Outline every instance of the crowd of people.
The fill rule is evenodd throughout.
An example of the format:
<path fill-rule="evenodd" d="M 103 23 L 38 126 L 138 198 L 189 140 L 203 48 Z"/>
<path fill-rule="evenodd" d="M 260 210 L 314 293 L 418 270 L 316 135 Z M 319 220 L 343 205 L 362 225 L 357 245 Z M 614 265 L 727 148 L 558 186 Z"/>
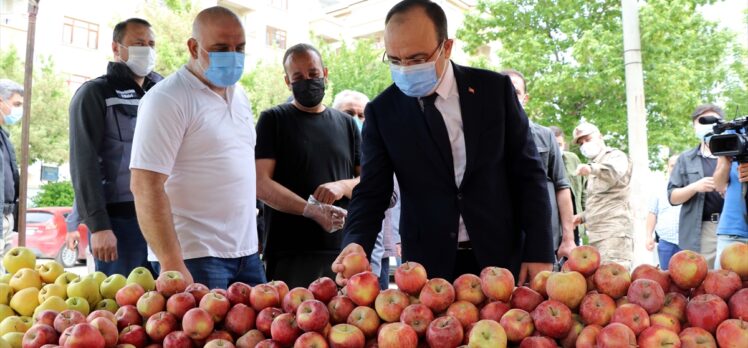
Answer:
<path fill-rule="evenodd" d="M 306 286 L 318 277 L 329 276 L 344 284 L 342 257 L 353 252 L 366 252 L 383 288 L 388 287 L 390 257 L 422 263 L 431 276 L 451 280 L 464 273 L 478 274 L 487 265 L 509 268 L 521 285 L 540 272 L 560 266 L 583 237 L 600 251 L 603 260 L 633 266 L 633 215 L 628 203 L 632 163 L 623 151 L 607 146 L 599 128 L 584 121 L 573 130 L 572 143 L 578 146 L 586 162 L 570 152 L 561 128 L 545 127 L 528 119 L 523 108 L 529 99 L 528 81 L 518 70 L 495 72 L 462 66 L 450 61 L 454 40 L 448 37 L 446 16 L 439 5 L 428 0 L 404 0 L 390 10 L 384 23 L 385 63 L 389 65 L 393 84 L 372 100 L 358 91 L 338 92 L 331 108 L 322 103 L 331 77 L 316 47 L 302 43 L 289 47 L 282 60 L 290 101 L 262 111 L 255 127 L 248 96 L 237 82 L 244 72 L 245 34 L 240 18 L 220 5 L 205 9 L 196 16 L 186 48 L 190 61 L 166 78 L 154 71 L 158 39 L 147 21 L 134 17 L 114 26 L 111 61 L 105 75 L 82 84 L 70 103 L 70 164 L 76 203 L 68 221 L 87 224 L 96 271 L 126 274 L 135 267 L 181 271 L 189 281 L 224 288 L 236 280 L 255 285 L 271 279 L 283 280 L 291 287 Z M 659 237 L 658 252 L 664 269 L 670 256 L 679 249 L 698 250 L 713 264 L 725 243 L 748 240 L 739 182 L 748 181 L 748 168 L 710 155 L 706 128 L 697 122 L 701 116 L 723 116 L 719 107 L 703 106 L 694 113 L 693 125 L 701 141 L 697 149 L 681 154 L 671 167 L 670 183 L 653 200 L 648 221 L 648 234 Z M 18 196 L 14 152 L 2 127 L 19 119 L 23 88 L 5 79 L 0 82 L 0 145 L 5 177 L 5 206 L 12 206 Z M 4 209 L 6 227 L 13 217 Z M 68 240 L 80 238 L 73 229 Z M 654 238 L 646 246 L 654 249 Z"/>

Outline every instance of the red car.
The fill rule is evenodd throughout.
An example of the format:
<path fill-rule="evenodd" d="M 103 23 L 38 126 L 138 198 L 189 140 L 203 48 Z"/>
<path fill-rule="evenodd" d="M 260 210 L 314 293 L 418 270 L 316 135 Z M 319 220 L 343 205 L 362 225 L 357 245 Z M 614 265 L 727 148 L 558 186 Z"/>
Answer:
<path fill-rule="evenodd" d="M 39 258 L 52 258 L 66 267 L 71 267 L 75 265 L 77 261 L 86 259 L 86 250 L 88 247 L 88 231 L 86 226 L 81 224 L 77 227 L 80 235 L 80 242 L 77 247 L 77 251 L 67 248 L 65 241 L 66 239 L 67 229 L 65 219 L 72 212 L 72 207 L 48 207 L 46 208 L 28 208 L 26 215 L 26 246 L 33 251 Z M 16 231 L 12 233 L 11 247 L 18 246 L 18 236 Z"/>

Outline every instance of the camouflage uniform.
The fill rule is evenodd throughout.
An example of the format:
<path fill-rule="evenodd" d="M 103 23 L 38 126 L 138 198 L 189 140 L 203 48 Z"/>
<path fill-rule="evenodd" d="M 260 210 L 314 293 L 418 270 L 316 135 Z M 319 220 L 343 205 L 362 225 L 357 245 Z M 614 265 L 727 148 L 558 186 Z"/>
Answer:
<path fill-rule="evenodd" d="M 619 150 L 606 147 L 603 152 L 589 163 L 592 169 L 587 181 L 586 192 L 585 210 L 582 215 L 586 228 L 590 244 L 599 250 L 603 262 L 610 261 L 616 262 L 630 269 L 633 258 L 633 215 L 629 203 L 629 186 L 632 169 L 632 165 L 626 154 Z"/>

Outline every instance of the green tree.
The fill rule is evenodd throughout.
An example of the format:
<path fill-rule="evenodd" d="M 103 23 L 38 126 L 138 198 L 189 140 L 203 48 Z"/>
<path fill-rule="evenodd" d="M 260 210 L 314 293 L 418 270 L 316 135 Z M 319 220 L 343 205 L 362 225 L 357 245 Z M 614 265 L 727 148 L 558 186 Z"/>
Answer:
<path fill-rule="evenodd" d="M 240 83 L 244 88 L 250 100 L 254 117 L 258 118 L 261 112 L 271 107 L 285 102 L 292 93 L 288 89 L 284 81 L 284 74 L 283 67 L 278 63 L 269 63 L 261 62 L 251 69 L 246 69 Z"/>
<path fill-rule="evenodd" d="M 467 16 L 464 28 L 459 31 L 458 37 L 466 41 L 470 51 L 495 40 L 500 40 L 503 48 L 499 53 L 502 67 L 518 69 L 528 78 L 528 92 L 532 95 L 526 109 L 532 118 L 545 125 L 560 125 L 568 134 L 581 119 L 596 123 L 607 136 L 608 144 L 627 150 L 626 106 L 620 1 L 612 0 L 591 1 L 575 0 L 560 2 L 545 0 L 507 0 L 501 1 L 479 0 L 475 12 Z M 662 145 L 680 151 L 695 144 L 689 117 L 696 105 L 720 99 L 719 88 L 726 75 L 725 63 L 733 36 L 699 14 L 695 7 L 710 1 L 686 0 L 651 0 L 640 4 L 640 19 L 650 159 L 656 160 Z"/>
<path fill-rule="evenodd" d="M 42 185 L 41 190 L 37 195 L 32 198 L 32 201 L 35 207 L 67 207 L 72 206 L 74 197 L 74 191 L 70 181 L 63 181 L 61 182 L 49 182 Z"/>
<path fill-rule="evenodd" d="M 327 91 L 328 95 L 333 96 L 343 90 L 355 90 L 373 98 L 384 90 L 392 83 L 388 66 L 381 61 L 384 50 L 376 48 L 373 42 L 367 39 L 359 39 L 352 43 L 343 43 L 340 47 L 336 48 L 319 39 L 317 45 L 329 72 L 330 85 Z"/>
<path fill-rule="evenodd" d="M 189 55 L 186 42 L 192 35 L 192 22 L 199 11 L 198 6 L 193 6 L 191 1 L 168 0 L 164 2 L 151 0 L 147 2 L 144 11 L 145 17 L 152 25 L 153 30 L 156 37 L 156 48 L 157 58 L 155 71 L 165 76 L 170 75 L 189 61 Z"/>

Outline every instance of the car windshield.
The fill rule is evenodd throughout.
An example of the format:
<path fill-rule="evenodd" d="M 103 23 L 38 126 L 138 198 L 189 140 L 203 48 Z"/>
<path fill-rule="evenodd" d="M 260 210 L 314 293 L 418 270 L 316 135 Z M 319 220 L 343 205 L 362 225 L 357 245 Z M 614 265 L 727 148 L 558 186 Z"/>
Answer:
<path fill-rule="evenodd" d="M 53 214 L 46 212 L 39 212 L 35 211 L 33 212 L 27 212 L 26 217 L 27 223 L 41 223 L 46 222 L 52 219 L 53 218 Z"/>

